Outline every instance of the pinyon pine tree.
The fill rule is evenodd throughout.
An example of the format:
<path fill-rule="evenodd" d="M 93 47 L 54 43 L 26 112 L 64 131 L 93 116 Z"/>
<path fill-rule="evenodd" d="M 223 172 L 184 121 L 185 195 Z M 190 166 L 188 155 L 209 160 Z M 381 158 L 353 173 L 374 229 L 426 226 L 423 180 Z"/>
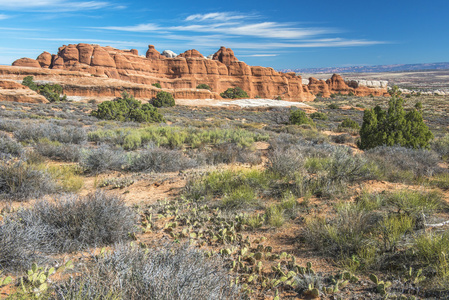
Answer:
<path fill-rule="evenodd" d="M 363 119 L 363 123 L 360 132 L 360 141 L 358 145 L 360 149 L 368 149 L 383 145 L 390 146 L 399 145 L 404 147 L 417 148 L 429 148 L 429 141 L 434 138 L 432 133 L 424 122 L 420 111 L 413 109 L 409 112 L 405 112 L 403 106 L 404 100 L 400 96 L 400 90 L 395 86 L 392 91 L 388 110 L 385 111 L 377 105 L 374 109 L 365 110 Z"/>

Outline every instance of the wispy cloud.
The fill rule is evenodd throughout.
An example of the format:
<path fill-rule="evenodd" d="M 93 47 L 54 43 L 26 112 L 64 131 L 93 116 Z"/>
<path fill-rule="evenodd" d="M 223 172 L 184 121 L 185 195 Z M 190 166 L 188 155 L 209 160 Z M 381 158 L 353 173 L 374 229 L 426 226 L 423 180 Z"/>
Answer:
<path fill-rule="evenodd" d="M 6 15 L 4 14 L 0 14 L 0 20 L 2 20 L 10 18 L 11 16 Z"/>
<path fill-rule="evenodd" d="M 147 47 L 148 45 L 147 43 L 131 41 L 109 40 L 100 39 L 78 38 L 62 38 L 64 37 L 56 38 L 45 38 L 39 37 L 41 38 L 22 38 L 28 40 L 51 41 L 55 41 L 67 44 L 70 43 L 86 43 L 101 44 L 102 46 L 106 46 L 106 45 L 114 47 L 136 47 L 138 48 L 143 47 Z"/>
<path fill-rule="evenodd" d="M 188 16 L 185 20 L 188 21 L 227 21 L 231 20 L 242 19 L 250 17 L 249 15 L 245 15 L 237 13 L 225 12 L 217 12 L 213 13 L 201 14 L 196 14 Z"/>
<path fill-rule="evenodd" d="M 275 57 L 279 55 L 277 54 L 253 54 L 251 55 L 241 55 L 239 56 L 246 57 Z"/>
<path fill-rule="evenodd" d="M 93 29 L 117 30 L 116 31 L 137 32 L 149 32 L 162 30 L 162 29 L 159 25 L 151 23 L 147 23 L 149 24 L 142 24 L 131 26 L 116 26 L 96 27 Z"/>
<path fill-rule="evenodd" d="M 365 39 L 347 38 L 338 37 L 344 32 L 336 28 L 328 27 L 321 27 L 301 26 L 297 23 L 266 21 L 261 16 L 231 12 L 214 12 L 203 14 L 192 14 L 185 18 L 182 24 L 174 26 L 161 23 L 144 23 L 135 25 L 119 26 L 95 27 L 94 29 L 130 32 L 145 34 L 152 34 L 160 37 L 161 39 L 179 41 L 189 46 L 202 47 L 208 47 L 222 45 L 238 49 L 260 49 L 264 51 L 285 48 L 315 48 L 368 46 L 382 44 L 386 42 Z M 276 56 L 273 54 L 265 54 L 261 52 L 254 55 L 265 56 Z"/>
<path fill-rule="evenodd" d="M 287 23 L 267 22 L 262 22 L 260 23 L 254 23 L 250 24 L 240 23 L 219 23 L 204 25 L 193 24 L 193 25 L 169 27 L 166 29 L 177 31 L 185 31 L 205 33 L 219 33 L 224 35 L 245 36 L 249 36 L 261 38 L 297 39 L 324 34 L 332 33 L 336 31 L 331 29 L 323 28 L 307 28 L 291 27 L 291 24 Z"/>
<path fill-rule="evenodd" d="M 31 1 L 25 0 L 16 0 L 12 1 L 8 0 L 0 0 L 0 6 L 2 10 L 9 11 L 54 11 L 65 12 L 74 11 L 95 10 L 102 9 L 108 7 L 114 7 L 114 5 L 108 2 L 104 1 L 82 1 L 60 0 L 35 0 Z"/>

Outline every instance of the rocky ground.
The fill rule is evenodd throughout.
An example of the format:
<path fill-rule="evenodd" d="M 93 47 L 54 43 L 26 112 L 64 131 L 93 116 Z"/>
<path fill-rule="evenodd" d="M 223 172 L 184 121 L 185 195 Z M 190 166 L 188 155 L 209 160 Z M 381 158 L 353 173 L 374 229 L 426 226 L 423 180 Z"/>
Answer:
<path fill-rule="evenodd" d="M 257 99 L 238 100 L 229 103 L 219 100 L 180 100 L 177 106 L 159 109 L 167 121 L 163 124 L 140 124 L 98 120 L 88 114 L 98 106 L 93 102 L 43 103 L 39 104 L 0 102 L 0 151 L 2 156 L 0 182 L 2 218 L 15 218 L 20 211 L 33 208 L 37 200 L 49 199 L 46 206 L 61 200 L 56 196 L 70 193 L 84 197 L 101 190 L 111 202 L 117 195 L 124 200 L 123 214 L 108 207 L 109 218 L 103 219 L 110 226 L 130 223 L 128 209 L 139 216 L 132 233 L 114 236 L 114 241 L 98 240 L 70 245 L 72 251 L 42 248 L 34 238 L 31 249 L 25 234 L 13 242 L 20 243 L 18 254 L 35 258 L 39 265 L 50 265 L 73 259 L 74 270 L 52 276 L 47 290 L 51 295 L 70 276 L 85 283 L 84 290 L 97 293 L 96 287 L 106 286 L 113 293 L 114 282 L 126 279 L 108 269 L 107 278 L 90 272 L 102 263 L 107 250 L 118 251 L 117 243 L 125 244 L 131 242 L 146 250 L 176 249 L 176 245 L 186 245 L 201 253 L 200 265 L 218 264 L 212 270 L 226 270 L 220 282 L 232 281 L 242 292 L 241 296 L 253 299 L 382 299 L 386 297 L 393 299 L 440 299 L 448 296 L 447 277 L 449 266 L 445 265 L 444 255 L 448 255 L 449 243 L 444 233 L 448 224 L 431 227 L 449 219 L 448 144 L 444 144 L 449 132 L 447 97 L 443 96 L 412 96 L 406 99 L 406 109 L 411 109 L 418 102 L 422 102 L 424 119 L 440 143 L 433 143 L 430 151 L 399 148 L 385 154 L 385 149 L 365 152 L 357 148 L 358 130 L 339 126 L 346 117 L 362 124 L 363 110 L 378 105 L 386 107 L 389 98 L 337 96 L 296 105 L 310 114 L 317 112 L 314 125 L 289 125 L 291 102 Z M 2 276 L 11 275 L 15 284 L 30 266 L 19 266 L 3 259 L 11 248 L 1 239 L 0 244 Z M 8 189 L 4 182 L 10 182 L 15 170 L 21 170 L 26 185 Z M 426 241 L 441 250 L 436 256 L 418 247 Z M 0 291 L 3 298 L 19 290 L 16 285 L 5 285 Z M 169 267 L 160 274 L 169 275 L 165 280 L 180 280 Z M 369 278 L 373 275 L 392 286 L 376 284 Z M 28 170 L 23 165 L 44 176 L 24 176 Z M 4 223 L 0 223 L 0 236 L 10 233 Z M 47 235 L 49 245 L 58 245 L 55 235 Z M 204 283 L 215 282 L 209 271 Z M 188 261 L 191 268 L 197 268 L 197 261 Z M 272 107 L 252 107 L 256 102 Z M 122 260 L 120 266 L 128 266 L 128 260 Z M 124 287 L 120 292 L 132 293 Z M 70 219 L 66 226 L 75 226 Z M 84 217 L 96 214 L 90 211 Z M 425 220 L 420 217 L 425 210 Z"/>

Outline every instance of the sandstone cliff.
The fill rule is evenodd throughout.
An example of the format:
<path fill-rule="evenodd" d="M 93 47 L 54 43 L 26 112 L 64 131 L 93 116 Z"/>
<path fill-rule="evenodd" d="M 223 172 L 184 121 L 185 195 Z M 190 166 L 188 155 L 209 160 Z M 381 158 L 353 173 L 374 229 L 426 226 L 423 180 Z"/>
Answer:
<path fill-rule="evenodd" d="M 15 61 L 12 66 L 28 67 L 86 73 L 97 78 L 106 78 L 119 80 L 142 85 L 139 90 L 147 90 L 152 92 L 139 93 L 144 97 L 153 95 L 155 91 L 147 86 L 159 82 L 163 89 L 173 90 L 174 96 L 204 99 L 205 97 L 220 98 L 219 94 L 228 88 L 239 87 L 246 91 L 250 97 L 275 98 L 279 96 L 284 100 L 299 101 L 312 101 L 315 97 L 309 91 L 307 86 L 302 85 L 301 77 L 291 73 L 279 73 L 271 68 L 257 67 L 250 66 L 236 58 L 233 51 L 228 48 L 222 47 L 209 59 L 205 58 L 201 53 L 193 49 L 172 58 L 168 55 L 161 55 L 151 44 L 144 57 L 138 55 L 137 50 L 120 50 L 110 47 L 86 44 L 73 44 L 59 47 L 56 56 L 44 51 L 36 60 L 24 58 Z M 60 82 L 66 94 L 71 95 L 85 95 L 87 92 L 85 88 Z M 212 89 L 212 93 L 196 90 L 196 86 L 202 83 L 209 85 Z M 90 92 L 90 96 L 98 96 L 105 91 L 99 90 Z M 109 94 L 115 93 L 109 90 Z"/>
<path fill-rule="evenodd" d="M 140 98 L 150 98 L 155 96 L 159 90 L 151 85 L 159 82 L 163 89 L 173 93 L 177 99 L 220 99 L 220 93 L 229 88 L 239 87 L 246 91 L 251 98 L 258 97 L 271 99 L 278 98 L 289 101 L 312 101 L 318 93 L 327 98 L 333 93 L 352 94 L 360 96 L 372 95 L 379 96 L 387 94 L 386 87 L 364 82 L 351 82 L 347 85 L 341 76 L 335 74 L 326 81 L 310 78 L 308 84 L 302 84 L 302 78 L 294 73 L 282 73 L 270 68 L 249 65 L 237 59 L 231 49 L 222 47 L 214 54 L 206 58 L 197 49 L 188 50 L 176 56 L 172 51 L 166 51 L 161 54 L 150 44 L 144 56 L 139 56 L 137 50 L 119 50 L 108 46 L 104 47 L 80 43 L 59 47 L 57 55 L 44 52 L 35 59 L 23 58 L 14 61 L 13 66 L 22 70 L 17 72 L 0 68 L 0 73 L 10 73 L 9 79 L 21 80 L 23 76 L 16 76 L 14 73 L 36 76 L 38 80 L 49 80 L 61 85 L 68 96 L 87 96 L 91 97 L 118 96 L 124 89 Z M 208 84 L 213 91 L 195 89 L 198 84 Z"/>

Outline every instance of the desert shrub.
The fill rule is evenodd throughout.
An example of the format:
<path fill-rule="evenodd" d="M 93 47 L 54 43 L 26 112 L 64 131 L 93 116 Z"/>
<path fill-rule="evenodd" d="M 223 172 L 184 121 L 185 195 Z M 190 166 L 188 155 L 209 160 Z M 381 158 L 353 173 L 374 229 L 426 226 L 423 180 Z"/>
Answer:
<path fill-rule="evenodd" d="M 0 157 L 1 155 L 10 156 L 16 156 L 14 157 L 20 156 L 23 152 L 23 146 L 7 135 L 2 133 L 0 133 Z"/>
<path fill-rule="evenodd" d="M 129 169 L 133 171 L 158 172 L 170 172 L 183 170 L 189 168 L 196 166 L 196 162 L 193 160 L 185 156 L 182 151 L 174 150 L 169 150 L 157 147 L 151 147 L 151 146 L 146 149 L 133 154 L 133 155 L 130 159 Z"/>
<path fill-rule="evenodd" d="M 151 85 L 158 88 L 162 88 L 160 84 L 161 83 L 155 83 Z"/>
<path fill-rule="evenodd" d="M 18 141 L 29 142 L 39 142 L 40 139 L 47 139 L 50 141 L 57 141 L 61 143 L 80 144 L 84 144 L 87 140 L 87 136 L 86 131 L 82 128 L 75 126 L 59 126 L 49 122 L 47 123 L 27 123 L 21 126 L 16 130 L 14 132 L 14 136 Z"/>
<path fill-rule="evenodd" d="M 80 164 L 83 169 L 87 172 L 95 173 L 99 173 L 110 170 L 122 170 L 125 166 L 127 162 L 127 158 L 125 152 L 119 149 L 113 149 L 105 145 L 101 145 L 97 148 L 93 149 L 84 149 L 81 154 L 80 160 Z"/>
<path fill-rule="evenodd" d="M 195 200 L 199 200 L 205 198 L 206 201 L 216 197 L 221 197 L 224 195 L 232 195 L 234 191 L 239 190 L 239 193 L 245 196 L 245 199 L 252 199 L 247 202 L 255 203 L 251 197 L 252 196 L 267 189 L 270 181 L 270 176 L 262 171 L 255 169 L 249 169 L 251 170 L 239 171 L 226 170 L 224 171 L 213 171 L 199 177 L 190 179 L 186 185 L 185 191 L 185 195 Z"/>
<path fill-rule="evenodd" d="M 443 137 L 436 139 L 431 143 L 431 148 L 436 152 L 445 160 L 449 160 L 449 134 L 445 134 Z"/>
<path fill-rule="evenodd" d="M 420 262 L 424 267 L 431 267 L 443 281 L 447 286 L 447 280 L 449 277 L 449 262 L 447 258 L 449 255 L 449 234 L 446 232 L 442 233 L 429 232 L 420 235 L 414 240 L 413 245 L 413 249 L 415 249 L 415 254 L 413 258 Z"/>
<path fill-rule="evenodd" d="M 57 141 L 51 141 L 46 138 L 42 138 L 33 146 L 36 152 L 43 156 L 68 162 L 78 162 L 80 158 L 80 149 L 79 145 L 69 144 L 64 144 Z"/>
<path fill-rule="evenodd" d="M 276 227 L 280 227 L 284 224 L 285 220 L 284 213 L 282 207 L 278 205 L 273 204 L 269 206 L 268 206 L 266 210 L 267 223 L 271 226 Z"/>
<path fill-rule="evenodd" d="M 311 119 L 322 120 L 328 120 L 328 116 L 324 113 L 320 112 L 315 112 L 311 114 L 310 113 L 310 117 Z"/>
<path fill-rule="evenodd" d="M 56 290 L 57 299 L 161 299 L 165 300 L 178 299 L 241 299 L 238 287 L 230 285 L 230 278 L 227 271 L 224 267 L 222 261 L 215 257 L 206 258 L 202 252 L 191 248 L 168 245 L 158 248 L 144 250 L 134 246 L 130 246 L 121 244 L 101 256 L 86 268 L 87 272 L 81 276 L 66 279 Z"/>
<path fill-rule="evenodd" d="M 404 147 L 417 148 L 429 148 L 429 141 L 434 138 L 432 133 L 424 122 L 420 111 L 414 109 L 406 113 L 403 108 L 404 100 L 399 97 L 400 93 L 396 86 L 392 93 L 392 96 L 389 102 L 389 106 L 388 111 L 384 111 L 378 105 L 373 109 L 365 110 L 364 114 L 362 127 L 360 131 L 360 139 L 359 148 L 364 149 L 369 149 L 384 145 L 388 146 L 399 145 Z"/>
<path fill-rule="evenodd" d="M 159 91 L 156 96 L 153 100 L 152 104 L 156 107 L 170 107 L 175 106 L 175 101 L 172 94 L 169 93 L 164 91 Z"/>
<path fill-rule="evenodd" d="M 57 189 L 55 183 L 47 172 L 39 169 L 35 166 L 22 161 L 0 160 L 0 197 L 13 198 L 16 200 L 23 200 L 32 197 L 36 197 L 54 192 Z"/>
<path fill-rule="evenodd" d="M 360 129 L 360 128 L 359 124 L 355 121 L 349 118 L 345 118 L 338 126 L 339 131 L 340 130 L 344 130 L 342 129 L 346 128 L 358 130 Z"/>
<path fill-rule="evenodd" d="M 343 147 L 335 147 L 335 151 L 327 156 L 315 158 L 311 157 L 306 160 L 305 165 L 308 169 L 309 173 L 301 172 L 295 174 L 295 191 L 300 197 L 308 194 L 313 194 L 321 197 L 326 196 L 328 197 L 346 190 L 346 184 L 374 178 L 374 166 L 361 155 L 352 155 L 350 149 Z"/>
<path fill-rule="evenodd" d="M 415 220 L 422 219 L 422 214 L 426 215 L 430 215 L 434 212 L 443 207 L 443 203 L 441 194 L 436 192 L 421 192 L 417 191 L 401 190 L 386 195 L 385 204 L 393 208 L 400 213 L 403 213 L 411 217 Z"/>
<path fill-rule="evenodd" d="M 339 109 L 340 108 L 338 104 L 334 103 L 332 103 L 328 105 L 328 108 L 331 109 Z"/>
<path fill-rule="evenodd" d="M 84 181 L 83 177 L 80 176 L 81 171 L 78 165 L 56 165 L 54 166 L 49 166 L 47 170 L 50 175 L 52 176 L 59 186 L 64 192 L 77 192 L 83 187 Z"/>
<path fill-rule="evenodd" d="M 333 256 L 348 257 L 357 253 L 366 246 L 370 244 L 369 237 L 370 233 L 376 225 L 376 220 L 370 213 L 356 209 L 351 206 L 346 206 L 340 210 L 334 218 L 328 219 L 307 219 L 305 236 L 306 240 L 317 249 L 325 253 Z"/>
<path fill-rule="evenodd" d="M 345 134 L 332 135 L 331 138 L 332 141 L 338 144 L 354 143 L 355 140 L 353 136 L 347 133 L 343 133 Z"/>
<path fill-rule="evenodd" d="M 379 167 L 381 174 L 389 180 L 413 180 L 423 176 L 430 176 L 441 171 L 441 169 L 438 165 L 439 161 L 440 161 L 438 155 L 434 152 L 421 149 L 414 149 L 397 146 L 392 147 L 382 146 L 365 151 L 365 156 L 376 163 Z"/>
<path fill-rule="evenodd" d="M 91 115 L 96 117 L 100 119 L 110 120 L 114 120 L 124 122 L 132 121 L 137 122 L 164 122 L 164 117 L 156 110 L 158 109 L 149 104 L 142 104 L 131 95 L 125 92 L 124 91 L 121 98 L 117 98 L 112 101 L 105 101 L 99 104 L 96 110 L 92 111 Z"/>
<path fill-rule="evenodd" d="M 52 253 L 71 252 L 87 248 L 85 247 L 108 245 L 129 239 L 129 233 L 135 232 L 135 227 L 137 223 L 137 215 L 132 209 L 126 206 L 123 200 L 119 196 L 107 195 L 101 192 L 97 192 L 84 197 L 74 195 L 64 195 L 52 201 L 48 199 L 37 201 L 31 208 L 19 211 L 16 216 L 24 226 L 25 231 L 27 226 L 41 228 L 43 239 L 36 246 L 37 249 L 43 248 L 44 250 Z"/>
<path fill-rule="evenodd" d="M 236 88 L 229 88 L 225 91 L 220 94 L 220 95 L 222 98 L 233 99 L 243 98 L 247 98 L 249 97 L 247 93 L 239 87 L 234 87 Z"/>
<path fill-rule="evenodd" d="M 316 126 L 315 125 L 312 119 L 310 119 L 304 111 L 298 109 L 291 112 L 289 120 L 290 124 L 298 125 L 307 124 L 312 126 Z"/>
<path fill-rule="evenodd" d="M 206 84 L 200 84 L 195 88 L 198 89 L 203 89 L 212 90 L 210 86 Z"/>
<path fill-rule="evenodd" d="M 227 164 L 236 163 L 234 162 L 247 163 L 253 165 L 259 164 L 262 162 L 261 153 L 256 151 L 253 151 L 235 143 L 223 143 L 218 146 L 211 149 L 207 149 L 195 152 L 189 155 L 194 159 L 201 165 L 205 164 L 212 165 L 223 164 L 221 163 Z"/>
<path fill-rule="evenodd" d="M 223 195 L 221 202 L 222 208 L 227 209 L 239 209 L 254 206 L 257 202 L 257 194 L 255 188 L 248 185 L 241 185 Z"/>
<path fill-rule="evenodd" d="M 39 228 L 32 226 L 25 227 L 16 220 L 12 220 L 10 216 L 6 216 L 0 223 L 0 269 L 7 272 L 22 271 L 27 269 L 35 262 L 46 262 L 47 258 L 38 251 L 36 251 L 36 244 L 44 235 L 41 228 Z"/>
<path fill-rule="evenodd" d="M 267 169 L 272 172 L 281 176 L 282 177 L 291 177 L 304 166 L 304 161 L 305 159 L 299 147 L 290 147 L 286 149 L 276 148 L 269 152 L 267 164 Z"/>
<path fill-rule="evenodd" d="M 140 129 L 130 128 L 120 128 L 112 130 L 104 130 L 102 129 L 89 132 L 88 136 L 90 141 L 103 143 L 106 142 L 115 145 L 119 145 L 129 149 L 134 149 L 143 144 L 153 143 L 159 146 L 167 146 L 173 149 L 180 148 L 187 145 L 193 148 L 198 148 L 205 145 L 210 144 L 216 145 L 228 143 L 232 143 L 237 144 L 242 147 L 248 147 L 257 141 L 266 141 L 270 137 L 266 134 L 258 133 L 242 129 L 222 129 L 218 128 L 208 129 L 185 128 L 177 126 L 148 126 Z"/>
<path fill-rule="evenodd" d="M 0 120 L 0 130 L 8 132 L 13 132 L 22 126 L 22 121 L 19 120 L 2 118 Z"/>

